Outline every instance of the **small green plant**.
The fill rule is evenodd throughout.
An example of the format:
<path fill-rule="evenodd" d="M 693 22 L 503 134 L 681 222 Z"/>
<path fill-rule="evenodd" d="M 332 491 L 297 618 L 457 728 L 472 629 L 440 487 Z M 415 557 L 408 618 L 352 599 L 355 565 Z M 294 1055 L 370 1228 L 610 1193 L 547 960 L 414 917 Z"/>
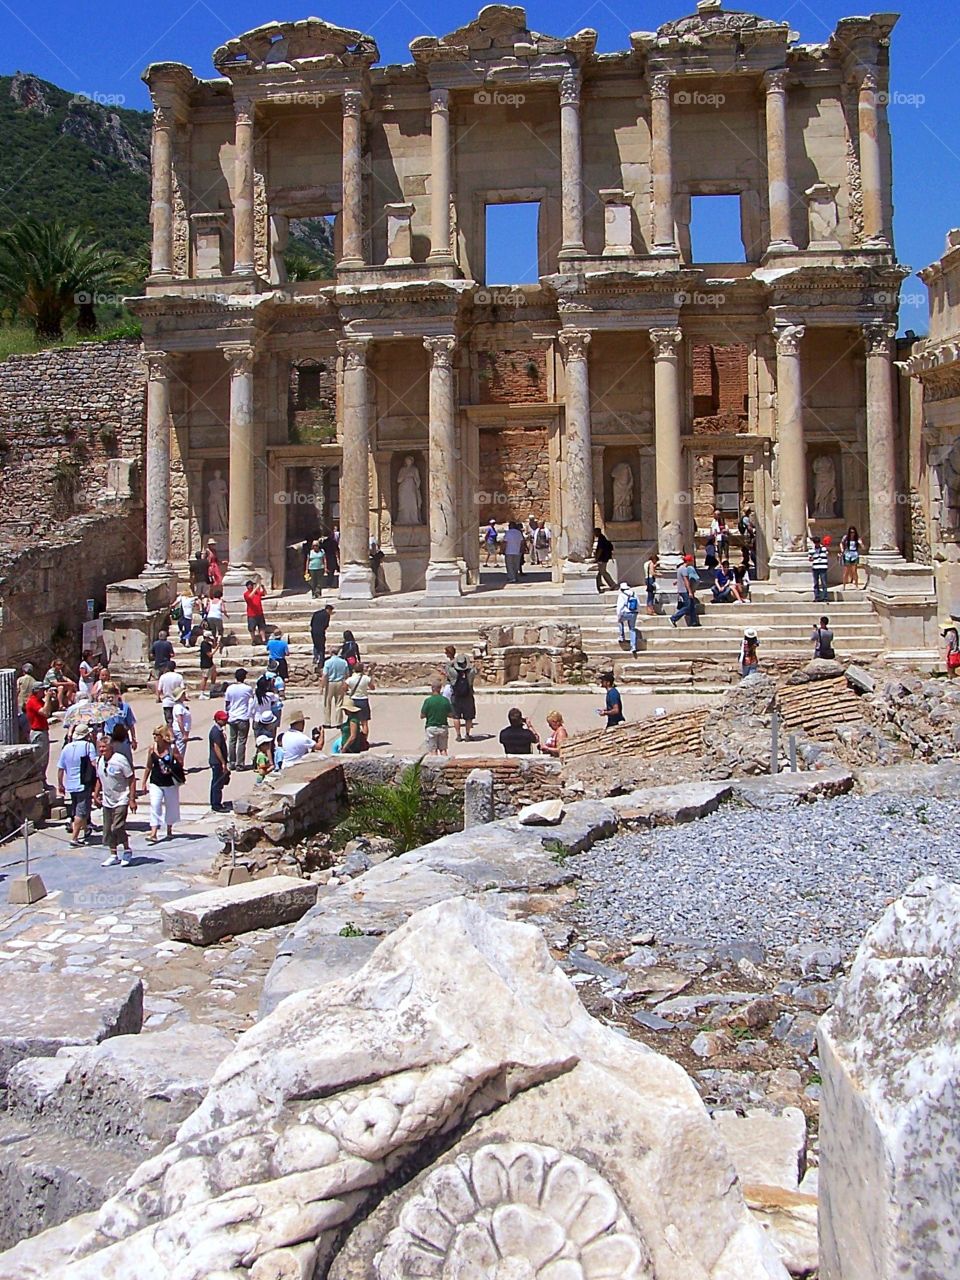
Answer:
<path fill-rule="evenodd" d="M 532 359 L 526 363 L 526 372 L 532 381 L 538 381 L 540 374 L 539 366 Z"/>
<path fill-rule="evenodd" d="M 117 443 L 117 431 L 115 425 L 111 423 L 106 423 L 101 426 L 99 430 L 99 439 L 104 449 L 108 452 L 112 452 L 116 449 Z"/>
<path fill-rule="evenodd" d="M 815 1072 L 811 1074 L 809 1082 L 812 1085 L 818 1085 L 818 1086 L 822 1084 L 822 1078 L 820 1073 Z"/>
<path fill-rule="evenodd" d="M 925 802 L 921 802 L 917 807 L 915 816 L 918 823 L 922 825 L 929 825 L 930 820 L 928 814 L 927 806 Z"/>
<path fill-rule="evenodd" d="M 572 848 L 556 838 L 543 839 L 543 846 L 546 851 L 551 854 L 551 861 L 557 865 L 562 865 L 569 858 L 575 855 L 576 851 Z"/>
<path fill-rule="evenodd" d="M 403 770 L 392 784 L 360 782 L 354 786 L 347 815 L 332 831 L 332 848 L 341 849 L 349 840 L 367 835 L 383 836 L 391 841 L 397 854 L 416 848 L 455 828 L 459 823 L 458 807 L 451 797 L 425 795 L 423 786 L 422 759 Z"/>
<path fill-rule="evenodd" d="M 77 486 L 79 482 L 81 470 L 80 460 L 75 455 L 64 455 L 59 458 L 53 468 L 53 476 L 55 484 L 60 495 L 65 501 L 72 502 L 75 496 Z"/>
<path fill-rule="evenodd" d="M 734 1027 L 730 1029 L 733 1037 L 736 1041 L 747 1041 L 757 1039 L 755 1032 L 752 1028 L 746 1027 Z"/>
<path fill-rule="evenodd" d="M 338 936 L 346 938 L 352 938 L 364 936 L 363 931 L 352 922 L 349 922 L 338 931 Z"/>

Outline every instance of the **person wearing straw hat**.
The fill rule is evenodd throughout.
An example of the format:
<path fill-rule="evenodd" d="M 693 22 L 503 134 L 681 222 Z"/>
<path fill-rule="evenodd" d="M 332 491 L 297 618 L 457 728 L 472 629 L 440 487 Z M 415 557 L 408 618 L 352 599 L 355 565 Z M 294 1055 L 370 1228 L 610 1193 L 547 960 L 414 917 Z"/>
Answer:
<path fill-rule="evenodd" d="M 744 631 L 740 649 L 739 664 L 741 679 L 758 673 L 759 669 L 758 651 L 759 641 L 757 630 L 749 626 Z"/>
<path fill-rule="evenodd" d="M 940 627 L 945 643 L 945 662 L 947 673 L 951 678 L 955 677 L 960 666 L 960 637 L 955 619 L 949 618 L 941 621 Z"/>
<path fill-rule="evenodd" d="M 369 748 L 362 720 L 362 709 L 352 697 L 346 696 L 342 702 L 343 719 L 340 734 L 332 749 L 335 754 L 351 754 L 363 752 Z"/>
<path fill-rule="evenodd" d="M 97 753 L 90 739 L 90 727 L 81 723 L 76 726 L 71 740 L 63 746 L 57 764 L 57 793 L 64 798 L 69 795 L 71 803 L 71 847 L 81 847 L 86 839 L 90 818 L 93 787 L 96 775 Z"/>
<path fill-rule="evenodd" d="M 295 711 L 289 722 L 289 728 L 284 732 L 282 740 L 283 757 L 280 769 L 285 770 L 313 752 L 323 754 L 324 736 L 322 728 L 315 739 L 305 732 L 305 714 L 301 711 Z"/>

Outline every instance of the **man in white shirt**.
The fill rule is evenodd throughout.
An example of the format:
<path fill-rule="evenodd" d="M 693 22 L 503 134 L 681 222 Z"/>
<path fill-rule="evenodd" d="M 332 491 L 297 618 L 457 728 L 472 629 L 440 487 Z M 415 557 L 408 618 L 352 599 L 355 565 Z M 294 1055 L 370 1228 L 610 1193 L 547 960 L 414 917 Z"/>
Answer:
<path fill-rule="evenodd" d="M 254 710 L 255 700 L 255 690 L 246 684 L 247 672 L 245 668 L 238 668 L 235 673 L 235 681 L 227 687 L 224 697 L 224 707 L 228 716 L 228 769 L 244 770 L 245 766 L 246 745 Z"/>
<path fill-rule="evenodd" d="M 114 743 L 108 738 L 103 741 L 101 749 L 102 753 L 97 765 L 97 780 L 94 791 L 93 803 L 102 805 L 103 819 L 103 840 L 108 850 L 108 855 L 101 866 L 131 865 L 131 853 L 126 826 L 128 811 L 136 812 L 136 787 L 134 770 L 124 755 L 114 749 Z M 118 854 L 118 847 L 122 847 L 122 859 Z"/>
<path fill-rule="evenodd" d="M 179 692 L 186 685 L 182 675 L 177 671 L 175 662 L 171 661 L 168 668 L 158 679 L 156 689 L 157 701 L 161 703 L 166 724 L 173 726 L 173 708 Z"/>
<path fill-rule="evenodd" d="M 507 577 L 507 581 L 514 583 L 519 581 L 520 570 L 524 545 L 524 534 L 522 528 L 515 522 L 510 522 L 504 536 L 504 549 Z"/>
<path fill-rule="evenodd" d="M 284 732 L 282 744 L 283 750 L 282 771 L 301 760 L 308 754 L 313 753 L 324 754 L 323 750 L 324 738 L 322 729 L 316 742 L 304 732 L 305 718 L 303 712 L 296 712 L 291 720 L 289 728 Z"/>

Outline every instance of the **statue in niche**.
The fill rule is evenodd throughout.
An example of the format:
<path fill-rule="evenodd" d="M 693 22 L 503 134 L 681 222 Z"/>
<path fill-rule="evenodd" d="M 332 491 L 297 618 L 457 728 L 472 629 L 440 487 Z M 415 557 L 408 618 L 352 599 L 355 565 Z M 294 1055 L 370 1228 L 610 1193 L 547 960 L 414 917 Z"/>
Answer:
<path fill-rule="evenodd" d="M 208 532 L 225 532 L 229 526 L 228 483 L 224 480 L 220 469 L 215 469 L 207 487 L 207 526 Z"/>
<path fill-rule="evenodd" d="M 397 477 L 397 510 L 396 525 L 423 525 L 421 481 L 420 472 L 413 455 L 407 455 Z"/>
<path fill-rule="evenodd" d="M 612 468 L 611 472 L 614 522 L 627 522 L 633 520 L 634 481 L 632 469 L 628 462 L 622 461 Z"/>
<path fill-rule="evenodd" d="M 836 515 L 838 504 L 836 465 L 832 457 L 823 453 L 815 459 L 813 465 L 814 487 L 814 517 L 831 519 Z"/>

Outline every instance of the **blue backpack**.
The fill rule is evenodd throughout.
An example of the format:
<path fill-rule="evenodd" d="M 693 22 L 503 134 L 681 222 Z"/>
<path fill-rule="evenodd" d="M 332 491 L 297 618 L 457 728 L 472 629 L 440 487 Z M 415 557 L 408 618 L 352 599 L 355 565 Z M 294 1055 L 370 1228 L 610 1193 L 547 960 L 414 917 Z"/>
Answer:
<path fill-rule="evenodd" d="M 628 598 L 627 605 L 627 611 L 632 614 L 636 614 L 638 611 L 638 600 L 636 595 L 632 595 Z"/>

